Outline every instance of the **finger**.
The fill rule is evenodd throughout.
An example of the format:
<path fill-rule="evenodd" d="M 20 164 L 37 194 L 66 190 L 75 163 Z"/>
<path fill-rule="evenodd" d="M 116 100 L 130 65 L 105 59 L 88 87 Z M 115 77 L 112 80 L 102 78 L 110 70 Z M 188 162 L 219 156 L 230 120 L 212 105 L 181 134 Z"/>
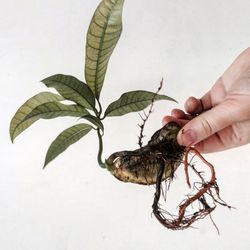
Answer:
<path fill-rule="evenodd" d="M 211 95 L 211 91 L 209 91 L 203 96 L 202 96 L 200 100 L 200 104 L 202 105 L 202 112 L 207 110 L 211 109 L 213 105 Z"/>
<path fill-rule="evenodd" d="M 181 119 L 176 118 L 172 116 L 165 116 L 162 121 L 162 124 L 163 126 L 168 123 L 173 122 L 177 123 L 180 127 L 182 127 L 187 124 L 189 120 Z"/>
<path fill-rule="evenodd" d="M 241 119 L 240 115 L 242 107 L 233 101 L 226 101 L 222 103 L 205 112 L 193 119 L 184 126 L 181 133 L 179 133 L 177 137 L 179 144 L 187 146 L 194 145 L 199 142 L 205 139 L 226 127 L 227 127 Z"/>
<path fill-rule="evenodd" d="M 200 142 L 195 145 L 195 148 L 201 153 L 210 153 L 222 151 L 228 149 L 232 147 L 232 146 L 228 144 L 226 145 L 225 146 L 224 142 L 221 137 L 221 133 L 215 133 L 215 134 Z"/>
<path fill-rule="evenodd" d="M 186 117 L 186 115 L 184 111 L 179 109 L 173 109 L 171 112 L 171 116 L 172 116 L 178 119 L 182 119 Z"/>
<path fill-rule="evenodd" d="M 194 116 L 187 114 L 182 110 L 178 109 L 173 109 L 171 112 L 171 116 L 172 116 L 178 119 L 190 120 L 194 118 Z"/>
<path fill-rule="evenodd" d="M 233 126 L 231 126 L 227 127 L 204 140 L 196 144 L 195 146 L 198 151 L 202 153 L 209 153 L 221 151 L 240 146 L 244 145 L 250 142 L 250 120 L 249 120 L 242 122 L 233 124 Z"/>
<path fill-rule="evenodd" d="M 190 114 L 194 114 L 194 115 L 199 113 L 202 112 L 202 108 L 200 104 L 201 104 L 199 100 L 200 99 L 198 99 L 194 97 L 189 97 L 185 103 L 184 106 L 186 112 Z"/>
<path fill-rule="evenodd" d="M 212 106 L 211 95 L 209 90 L 201 99 L 200 99 L 193 97 L 189 97 L 186 102 L 184 106 L 187 113 L 192 114 L 192 115 L 199 114 L 211 108 Z"/>

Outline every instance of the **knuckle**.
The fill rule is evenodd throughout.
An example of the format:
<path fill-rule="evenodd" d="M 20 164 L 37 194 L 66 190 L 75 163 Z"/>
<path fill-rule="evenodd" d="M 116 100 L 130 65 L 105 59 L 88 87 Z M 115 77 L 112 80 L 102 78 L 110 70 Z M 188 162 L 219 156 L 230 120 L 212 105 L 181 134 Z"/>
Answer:
<path fill-rule="evenodd" d="M 205 118 L 201 117 L 200 122 L 204 135 L 203 137 L 205 137 L 202 139 L 206 138 L 211 135 L 215 132 L 215 129 L 214 129 L 212 124 Z"/>

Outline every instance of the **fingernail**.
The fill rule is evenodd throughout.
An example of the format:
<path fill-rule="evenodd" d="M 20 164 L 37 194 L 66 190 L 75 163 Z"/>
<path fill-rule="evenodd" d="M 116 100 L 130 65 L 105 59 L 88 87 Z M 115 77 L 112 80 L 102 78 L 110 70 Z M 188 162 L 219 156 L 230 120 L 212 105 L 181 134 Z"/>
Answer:
<path fill-rule="evenodd" d="M 183 131 L 180 136 L 180 140 L 179 140 L 181 145 L 188 146 L 189 146 L 195 143 L 197 139 L 196 133 L 191 129 L 187 129 L 189 130 L 183 130 Z"/>

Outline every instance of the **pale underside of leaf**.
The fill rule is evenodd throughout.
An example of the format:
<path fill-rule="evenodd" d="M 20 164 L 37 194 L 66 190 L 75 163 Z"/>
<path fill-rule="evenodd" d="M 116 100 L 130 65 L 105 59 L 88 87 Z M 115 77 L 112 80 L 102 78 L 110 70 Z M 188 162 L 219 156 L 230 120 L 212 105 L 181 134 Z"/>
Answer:
<path fill-rule="evenodd" d="M 147 91 L 137 90 L 139 91 L 133 91 L 125 93 L 116 101 L 115 101 L 109 105 L 105 112 L 105 116 L 121 116 L 129 113 L 132 112 L 140 111 L 144 109 L 151 104 L 153 99 L 155 100 L 153 101 L 164 100 L 173 101 L 177 102 L 174 99 L 169 97 L 165 95 L 156 95 L 155 93 Z"/>
<path fill-rule="evenodd" d="M 93 110 L 95 109 L 95 99 L 93 94 L 91 90 L 88 86 L 88 85 L 82 82 L 76 78 L 72 76 L 68 75 L 57 74 L 49 77 L 41 81 L 48 87 L 54 87 L 64 98 L 72 101 L 86 108 Z"/>
<path fill-rule="evenodd" d="M 88 124 L 82 123 L 73 126 L 65 130 L 60 134 L 58 136 L 52 143 L 49 148 L 47 152 L 45 161 L 44 166 L 44 167 L 50 162 L 54 159 L 60 154 L 66 150 L 69 146 L 73 144 L 79 140 L 89 132 L 92 128 L 92 126 Z"/>
<path fill-rule="evenodd" d="M 30 119 L 26 120 L 25 119 L 26 116 L 33 110 L 37 107 L 45 103 L 50 102 L 62 101 L 64 98 L 58 95 L 48 92 L 42 92 L 32 97 L 28 100 L 19 108 L 14 116 L 11 121 L 10 126 L 10 135 L 12 142 L 13 142 L 16 137 L 31 125 L 40 118 L 34 117 Z"/>
<path fill-rule="evenodd" d="M 122 30 L 122 11 L 124 0 L 103 0 L 99 5 L 96 10 L 92 19 L 88 30 L 86 46 L 85 71 L 85 78 L 87 83 L 92 90 L 98 100 L 102 88 L 109 60 L 112 53 L 120 37 Z"/>

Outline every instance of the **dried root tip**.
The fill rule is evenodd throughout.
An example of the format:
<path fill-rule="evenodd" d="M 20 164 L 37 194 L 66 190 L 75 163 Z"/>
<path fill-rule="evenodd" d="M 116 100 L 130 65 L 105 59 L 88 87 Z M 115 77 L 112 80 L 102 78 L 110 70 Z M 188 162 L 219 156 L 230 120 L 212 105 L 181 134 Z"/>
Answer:
<path fill-rule="evenodd" d="M 138 124 L 140 128 L 140 132 L 138 144 L 140 147 L 140 149 L 143 145 L 142 139 L 144 138 L 144 133 L 143 135 L 145 125 L 146 123 L 153 111 L 153 107 L 155 100 L 156 97 L 159 93 L 162 88 L 163 84 L 163 79 L 162 79 L 159 86 L 157 90 L 153 96 L 151 100 L 151 103 L 148 113 L 144 112 L 146 111 L 143 111 L 144 117 L 140 114 L 139 113 L 141 120 L 142 118 L 142 124 Z"/>
<path fill-rule="evenodd" d="M 166 211 L 162 210 L 159 206 L 160 195 L 162 176 L 162 171 L 164 171 L 164 163 L 162 166 L 163 170 L 159 170 L 157 178 L 156 189 L 154 200 L 152 207 L 153 209 L 153 213 L 160 223 L 164 226 L 170 229 L 175 230 L 182 230 L 188 228 L 196 221 L 204 218 L 209 215 L 218 233 L 219 233 L 218 228 L 214 222 L 211 217 L 211 212 L 215 209 L 217 204 L 228 207 L 229 209 L 233 207 L 227 205 L 220 197 L 218 184 L 217 186 L 215 171 L 213 165 L 206 160 L 204 158 L 196 149 L 192 147 L 187 147 L 184 157 L 184 166 L 186 178 L 186 181 L 189 187 L 191 187 L 188 171 L 188 167 L 191 166 L 191 168 L 197 175 L 201 181 L 197 187 L 197 182 L 193 185 L 198 191 L 193 195 L 189 195 L 187 199 L 183 201 L 179 206 L 179 211 L 178 215 L 173 215 Z M 188 163 L 188 155 L 191 151 L 202 160 L 205 164 L 210 169 L 211 175 L 210 181 L 206 182 L 200 172 L 196 170 L 194 166 Z M 187 208 L 193 205 L 195 202 L 199 204 L 199 208 L 196 212 L 189 214 L 187 212 Z M 208 203 L 207 198 L 209 198 L 209 202 Z"/>

